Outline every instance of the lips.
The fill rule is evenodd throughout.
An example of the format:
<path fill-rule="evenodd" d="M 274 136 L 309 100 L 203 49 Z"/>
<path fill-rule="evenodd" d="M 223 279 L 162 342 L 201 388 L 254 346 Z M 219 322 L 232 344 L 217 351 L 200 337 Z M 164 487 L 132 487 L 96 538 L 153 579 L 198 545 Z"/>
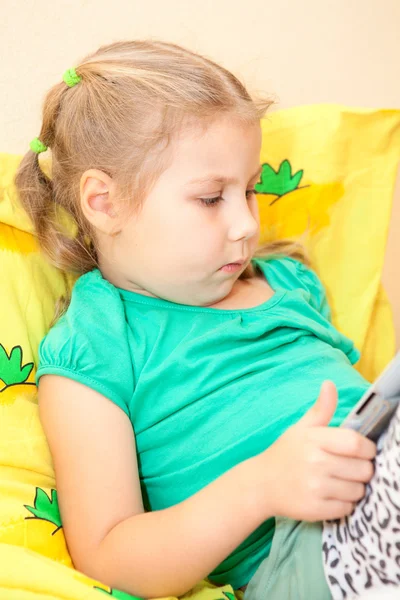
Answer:
<path fill-rule="evenodd" d="M 246 261 L 242 259 L 239 259 L 234 262 L 228 263 L 222 266 L 219 270 L 222 271 L 230 273 L 236 272 L 241 269 L 241 268 Z"/>
<path fill-rule="evenodd" d="M 234 273 L 242 269 L 242 264 L 236 263 L 228 263 L 220 268 L 219 270 L 223 272 L 230 273 Z"/>
<path fill-rule="evenodd" d="M 229 263 L 227 263 L 224 265 L 222 266 L 233 265 L 240 265 L 244 264 L 245 260 L 243 259 L 238 259 L 240 260 L 235 260 Z"/>

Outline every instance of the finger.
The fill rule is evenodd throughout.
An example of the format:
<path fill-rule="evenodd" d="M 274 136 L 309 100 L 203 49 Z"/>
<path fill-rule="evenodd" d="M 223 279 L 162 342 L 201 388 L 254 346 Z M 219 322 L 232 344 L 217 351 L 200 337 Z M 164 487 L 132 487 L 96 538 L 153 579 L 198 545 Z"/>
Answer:
<path fill-rule="evenodd" d="M 339 519 L 343 517 L 351 515 L 355 507 L 355 503 L 351 502 L 345 502 L 334 500 L 329 500 L 325 502 L 323 510 L 319 520 L 324 520 Z"/>
<path fill-rule="evenodd" d="M 335 384 L 331 381 L 327 380 L 323 382 L 318 398 L 314 404 L 298 422 L 295 426 L 306 427 L 319 427 L 328 425 L 332 418 L 336 409 L 338 396 Z"/>
<path fill-rule="evenodd" d="M 330 462 L 329 469 L 329 473 L 332 477 L 344 480 L 365 483 L 370 481 L 374 472 L 374 466 L 372 461 L 368 460 L 338 456 L 334 456 Z"/>
<path fill-rule="evenodd" d="M 324 486 L 324 498 L 328 500 L 335 500 L 345 502 L 356 503 L 364 497 L 365 493 L 365 484 L 358 482 L 352 482 L 334 478 L 330 478 Z"/>
<path fill-rule="evenodd" d="M 375 443 L 353 430 L 342 428 L 319 428 L 311 433 L 318 438 L 321 448 L 327 452 L 334 454 L 363 459 L 372 460 L 376 454 L 376 447 Z"/>

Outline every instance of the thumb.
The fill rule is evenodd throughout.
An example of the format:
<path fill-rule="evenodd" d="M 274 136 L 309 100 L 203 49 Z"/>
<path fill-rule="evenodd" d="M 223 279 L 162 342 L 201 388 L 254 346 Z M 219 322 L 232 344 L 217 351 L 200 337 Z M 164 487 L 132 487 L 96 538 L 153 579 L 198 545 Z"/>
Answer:
<path fill-rule="evenodd" d="M 316 402 L 298 422 L 298 425 L 305 427 L 327 426 L 332 418 L 336 409 L 338 396 L 335 384 L 331 381 L 327 380 L 322 384 L 319 396 Z"/>

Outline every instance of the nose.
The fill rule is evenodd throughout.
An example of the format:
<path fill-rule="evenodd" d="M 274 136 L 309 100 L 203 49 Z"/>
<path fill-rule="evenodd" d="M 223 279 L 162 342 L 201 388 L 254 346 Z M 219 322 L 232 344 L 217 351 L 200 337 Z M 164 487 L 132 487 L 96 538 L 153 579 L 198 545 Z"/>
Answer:
<path fill-rule="evenodd" d="M 255 198 L 253 203 L 246 198 L 245 200 L 237 202 L 235 206 L 231 210 L 229 231 L 228 236 L 231 241 L 246 240 L 250 239 L 257 234 L 259 227 L 257 202 Z"/>

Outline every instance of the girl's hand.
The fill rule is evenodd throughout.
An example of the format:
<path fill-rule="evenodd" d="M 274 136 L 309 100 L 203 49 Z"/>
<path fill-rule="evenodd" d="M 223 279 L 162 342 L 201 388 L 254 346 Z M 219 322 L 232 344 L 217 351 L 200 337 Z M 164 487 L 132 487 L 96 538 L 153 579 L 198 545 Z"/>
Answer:
<path fill-rule="evenodd" d="M 351 429 L 327 427 L 335 411 L 337 400 L 336 385 L 326 380 L 322 386 L 319 398 L 315 404 L 298 423 L 291 427 L 267 450 L 253 459 L 258 461 L 258 469 L 265 473 L 267 482 L 263 480 L 264 489 L 263 494 L 268 514 L 310 521 L 339 518 L 351 513 L 356 502 L 364 496 L 366 483 L 370 480 L 373 474 L 373 459 L 376 453 L 375 443 Z"/>

